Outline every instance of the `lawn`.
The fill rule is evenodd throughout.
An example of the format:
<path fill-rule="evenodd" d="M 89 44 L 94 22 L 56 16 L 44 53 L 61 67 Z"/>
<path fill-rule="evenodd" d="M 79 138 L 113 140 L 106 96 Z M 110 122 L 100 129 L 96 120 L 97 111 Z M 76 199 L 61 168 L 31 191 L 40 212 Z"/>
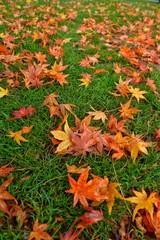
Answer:
<path fill-rule="evenodd" d="M 160 80 L 160 4 L 146 1 L 131 1 L 85 0 L 81 1 L 49 0 L 9 0 L 0 2 L 0 136 L 0 151 L 1 155 L 0 168 L 0 239 L 29 240 L 33 239 L 88 240 L 96 240 L 119 239 L 123 240 L 138 239 L 160 239 L 160 156 L 159 152 L 160 142 L 160 100 L 159 96 Z"/>

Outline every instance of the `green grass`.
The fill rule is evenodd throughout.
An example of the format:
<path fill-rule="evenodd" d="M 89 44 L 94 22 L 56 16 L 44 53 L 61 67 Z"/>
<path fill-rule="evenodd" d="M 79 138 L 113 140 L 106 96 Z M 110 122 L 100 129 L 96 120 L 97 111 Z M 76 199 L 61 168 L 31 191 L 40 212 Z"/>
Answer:
<path fill-rule="evenodd" d="M 159 152 L 155 150 L 156 142 L 156 134 L 155 129 L 159 129 L 159 99 L 145 83 L 148 77 L 154 80 L 158 90 L 160 86 L 159 81 L 160 75 L 157 64 L 145 63 L 153 68 L 153 72 L 141 73 L 144 82 L 134 86 L 146 91 L 147 101 L 143 100 L 139 103 L 133 98 L 131 106 L 140 109 L 140 113 L 136 114 L 133 120 L 126 123 L 126 129 L 130 133 L 145 135 L 145 142 L 155 142 L 152 147 L 148 149 L 149 155 L 142 154 L 137 157 L 135 164 L 129 156 L 116 161 L 105 152 L 100 156 L 88 154 L 86 158 L 81 156 L 63 155 L 58 156 L 53 152 L 57 149 L 50 140 L 50 130 L 57 128 L 61 120 L 55 116 L 50 118 L 48 107 L 42 105 L 45 97 L 54 92 L 59 95 L 57 99 L 59 103 L 69 103 L 75 105 L 74 112 L 81 119 L 87 116 L 87 112 L 91 111 L 90 105 L 97 110 L 105 111 L 108 117 L 113 113 L 119 120 L 120 103 L 125 103 L 130 99 L 126 97 L 115 97 L 111 94 L 115 89 L 120 77 L 125 81 L 127 77 L 124 73 L 116 74 L 112 63 L 116 62 L 122 67 L 126 67 L 133 71 L 139 71 L 132 66 L 127 59 L 119 55 L 119 48 L 125 45 L 125 41 L 121 37 L 125 34 L 133 38 L 137 34 L 136 30 L 124 32 L 116 32 L 120 27 L 133 25 L 139 21 L 144 22 L 147 17 L 154 19 L 151 35 L 157 45 L 156 35 L 158 36 L 157 16 L 160 9 L 158 4 L 141 1 L 100 1 L 93 0 L 79 1 L 57 1 L 52 5 L 52 1 L 31 1 L 30 5 L 23 1 L 4 1 L 0 6 L 2 10 L 0 33 L 7 34 L 18 38 L 13 42 L 20 45 L 15 46 L 13 52 L 20 55 L 24 49 L 29 53 L 41 52 L 47 54 L 47 62 L 49 70 L 56 60 L 49 54 L 48 47 L 53 46 L 56 39 L 72 38 L 69 43 L 64 44 L 63 64 L 68 66 L 63 74 L 70 74 L 67 78 L 68 84 L 61 86 L 56 82 L 51 85 L 45 85 L 38 88 L 25 88 L 22 74 L 19 69 L 28 69 L 27 61 L 6 63 L 2 60 L 0 64 L 0 74 L 6 70 L 5 66 L 15 73 L 19 73 L 20 88 L 10 88 L 7 82 L 7 77 L 1 77 L 0 87 L 9 88 L 9 95 L 0 99 L 0 149 L 1 159 L 0 166 L 10 163 L 15 169 L 8 178 L 13 176 L 13 181 L 7 189 L 14 196 L 26 212 L 28 220 L 21 229 L 15 220 L 10 220 L 5 213 L 0 212 L 0 218 L 2 225 L 0 232 L 0 240 L 12 239 L 17 240 L 28 239 L 34 223 L 38 217 L 39 223 L 48 223 L 47 232 L 55 239 L 59 239 L 59 232 L 64 233 L 69 229 L 74 220 L 83 214 L 84 210 L 79 203 L 73 208 L 73 196 L 64 191 L 70 188 L 65 164 L 80 166 L 85 164 L 91 166 L 91 173 L 102 177 L 107 176 L 111 182 L 118 182 L 122 185 L 119 190 L 125 197 L 132 196 L 132 190 L 141 191 L 142 187 L 149 193 L 160 189 L 160 180 L 159 173 L 160 169 L 159 158 Z M 106 203 L 101 204 L 105 220 L 86 228 L 79 238 L 85 240 L 99 240 L 114 239 L 110 232 L 118 228 L 121 218 L 125 213 L 131 218 L 132 208 L 131 204 L 116 199 L 111 216 L 108 212 Z M 47 27 L 36 27 L 37 23 L 33 21 L 38 17 L 38 21 L 48 21 L 49 17 L 57 18 L 60 13 L 66 13 L 73 8 L 79 15 L 73 20 L 57 21 L 58 29 L 56 34 L 48 35 L 50 42 L 43 46 L 41 40 L 32 41 L 32 33 L 36 31 L 46 31 Z M 22 142 L 21 146 L 8 137 L 9 131 L 18 131 L 24 126 L 34 125 L 32 131 L 24 136 L 29 142 Z M 103 35 L 95 30 L 88 29 L 83 33 L 76 33 L 85 19 L 94 19 L 108 30 Z M 11 115 L 13 111 L 18 109 L 22 106 L 26 107 L 30 105 L 35 108 L 37 113 L 30 117 L 30 116 L 12 121 L 7 120 Z M 78 65 L 86 55 L 93 55 L 99 53 L 99 63 L 90 68 L 84 68 Z M 81 73 L 91 73 L 93 79 L 87 88 L 80 86 Z M 83 50 L 78 44 L 83 34 L 95 47 L 91 48 L 88 44 Z M 147 239 L 144 235 L 132 224 L 136 239 Z M 91 125 L 96 126 L 105 131 L 107 122 L 104 124 L 99 121 L 92 121 Z M 17 28 L 18 20 L 22 20 L 22 28 L 17 34 L 13 31 Z M 108 72 L 93 76 L 93 72 L 98 69 L 104 69 Z M 69 114 L 68 120 L 70 128 L 74 126 L 74 117 Z M 67 32 L 61 32 L 60 27 L 65 25 L 69 27 Z M 110 46 L 105 44 L 110 37 L 118 42 L 109 42 Z M 22 39 L 23 34 L 30 31 L 28 38 Z M 64 222 L 57 222 L 56 217 L 64 218 Z M 98 6 L 105 7 L 104 11 L 100 12 Z M 0 40 L 0 44 L 5 44 L 3 36 Z M 32 24 L 26 25 L 32 20 Z M 5 180 L 1 178 L 0 183 Z M 45 10 L 48 5 L 47 13 Z M 112 48 L 115 43 L 116 47 Z"/>

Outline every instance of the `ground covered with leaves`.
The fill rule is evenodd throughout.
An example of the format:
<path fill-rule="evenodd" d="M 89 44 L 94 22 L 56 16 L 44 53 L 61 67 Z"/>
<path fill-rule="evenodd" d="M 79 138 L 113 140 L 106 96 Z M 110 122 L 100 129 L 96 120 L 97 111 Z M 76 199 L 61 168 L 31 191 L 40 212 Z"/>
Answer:
<path fill-rule="evenodd" d="M 44 0 L 6 0 L 0 4 L 0 130 L 1 140 L 0 151 L 1 155 L 0 170 L 0 239 L 30 240 L 35 239 L 85 240 L 116 239 L 126 240 L 137 239 L 160 239 L 160 164 L 159 160 L 160 134 L 159 110 L 160 64 L 160 8 L 159 4 L 142 1 L 103 1 L 89 0 L 80 1 Z"/>

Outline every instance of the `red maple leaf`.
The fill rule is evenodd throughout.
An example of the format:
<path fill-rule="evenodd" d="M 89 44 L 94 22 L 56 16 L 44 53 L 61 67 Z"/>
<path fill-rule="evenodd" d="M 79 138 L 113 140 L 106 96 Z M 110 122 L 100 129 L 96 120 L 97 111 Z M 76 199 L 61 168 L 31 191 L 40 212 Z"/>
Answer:
<path fill-rule="evenodd" d="M 36 109 L 30 106 L 26 107 L 28 108 L 20 107 L 20 109 L 18 110 L 16 110 L 12 112 L 12 116 L 13 114 L 14 118 L 9 118 L 9 120 L 14 120 L 20 118 L 22 118 L 29 115 L 30 116 L 32 116 L 35 112 L 36 114 Z"/>

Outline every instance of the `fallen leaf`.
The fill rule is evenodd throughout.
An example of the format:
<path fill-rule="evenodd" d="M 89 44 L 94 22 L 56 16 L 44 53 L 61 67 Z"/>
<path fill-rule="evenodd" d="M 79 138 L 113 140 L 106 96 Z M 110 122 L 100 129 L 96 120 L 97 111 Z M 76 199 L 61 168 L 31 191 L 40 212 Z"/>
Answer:
<path fill-rule="evenodd" d="M 96 120 L 100 120 L 104 123 L 107 118 L 106 114 L 102 111 L 99 111 L 95 110 L 92 106 L 91 108 L 95 111 L 93 112 L 88 112 L 89 115 L 90 113 L 90 115 L 95 117 L 92 119 Z"/>
<path fill-rule="evenodd" d="M 81 221 L 77 226 L 77 228 L 84 228 L 88 226 L 89 225 L 91 225 L 96 223 L 102 220 L 104 220 L 103 214 L 101 209 L 100 211 L 98 210 L 93 210 L 93 208 L 90 212 L 86 212 L 81 216 L 77 219 L 81 220 Z"/>
<path fill-rule="evenodd" d="M 60 240 L 79 240 L 81 239 L 77 238 L 83 230 L 83 229 L 78 230 L 80 231 L 76 230 L 73 232 L 73 228 L 72 227 L 70 228 L 69 229 L 64 235 L 61 233 L 60 234 Z"/>
<path fill-rule="evenodd" d="M 77 168 L 75 165 L 71 165 L 71 166 L 67 164 L 66 163 L 67 172 L 70 173 L 75 173 L 79 174 L 83 173 L 86 169 L 86 168 L 81 167 Z M 88 167 L 90 171 L 90 169 L 92 168 Z"/>
<path fill-rule="evenodd" d="M 151 147 L 152 145 L 152 143 L 150 142 L 146 142 L 142 141 L 141 136 L 142 135 L 137 134 L 139 135 L 134 135 L 134 132 L 130 137 L 126 137 L 128 141 L 128 145 L 127 146 L 128 150 L 131 154 L 131 157 L 133 160 L 134 163 L 138 155 L 139 151 L 143 152 L 144 154 L 148 155 L 148 151 L 147 151 L 146 147 Z"/>
<path fill-rule="evenodd" d="M 126 198 L 126 200 L 136 204 L 136 206 L 133 212 L 132 221 L 136 220 L 135 219 L 135 217 L 138 212 L 138 210 L 143 209 L 147 210 L 149 213 L 151 217 L 151 219 L 153 219 L 154 205 L 157 201 L 156 197 L 155 196 L 155 192 L 152 192 L 148 198 L 147 195 L 144 189 L 142 189 L 142 192 L 140 192 L 133 190 L 133 191 L 136 196 L 137 197 L 132 197 Z"/>
<path fill-rule="evenodd" d="M 30 116 L 32 116 L 35 112 L 36 114 L 36 109 L 30 106 L 26 107 L 28 108 L 20 107 L 20 109 L 18 110 L 16 110 L 12 112 L 12 116 L 13 114 L 14 118 L 9 118 L 9 120 L 14 120 L 20 118 L 22 118 L 29 115 Z"/>
<path fill-rule="evenodd" d="M 22 130 L 19 131 L 15 132 L 10 131 L 10 135 L 6 135 L 9 137 L 14 138 L 14 141 L 16 141 L 18 145 L 21 145 L 21 142 L 20 141 L 27 142 L 29 141 L 24 138 L 25 137 L 20 136 L 22 135 Z"/>
<path fill-rule="evenodd" d="M 70 131 L 71 131 L 68 124 L 67 119 L 66 122 L 64 126 L 64 131 L 57 130 L 51 131 L 51 133 L 54 137 L 55 138 L 61 141 L 61 142 L 58 146 L 55 152 L 56 153 L 58 153 L 66 151 L 68 147 L 69 148 L 73 144 L 70 139 Z"/>
<path fill-rule="evenodd" d="M 85 87 L 89 87 L 88 86 L 91 82 L 91 80 L 90 79 L 86 77 L 87 78 L 83 78 L 79 80 L 82 82 L 80 85 L 84 85 Z"/>
<path fill-rule="evenodd" d="M 141 111 L 135 108 L 129 108 L 131 103 L 131 100 L 130 100 L 125 104 L 120 103 L 122 109 L 118 111 L 122 113 L 120 115 L 123 119 L 127 119 L 127 118 L 131 119 L 135 118 L 133 116 L 133 114 L 137 114 L 136 113 Z"/>
<path fill-rule="evenodd" d="M 3 182 L 1 186 L 0 187 L 0 210 L 4 212 L 5 213 L 7 213 L 10 217 L 9 207 L 8 209 L 7 202 L 5 201 L 9 200 L 13 201 L 12 200 L 16 203 L 17 203 L 16 199 L 8 192 L 7 193 L 6 189 L 10 184 L 12 182 L 13 178 L 11 178 Z"/>
<path fill-rule="evenodd" d="M 145 91 L 140 91 L 140 89 L 139 88 L 135 88 L 135 89 L 131 86 L 130 88 L 129 86 L 129 90 L 131 93 L 133 98 L 134 96 L 137 100 L 139 104 L 140 99 L 147 99 L 142 95 L 148 93 Z"/>
<path fill-rule="evenodd" d="M 7 177 L 10 173 L 11 172 L 16 168 L 8 168 L 8 164 L 3 166 L 0 168 L 0 177 L 5 177 L 3 178 Z"/>
<path fill-rule="evenodd" d="M 4 97 L 4 96 L 8 95 L 8 89 L 3 89 L 5 88 L 0 87 L 0 98 Z"/>
<path fill-rule="evenodd" d="M 33 125 L 32 125 L 28 127 L 27 126 L 23 126 L 21 131 L 23 135 L 24 134 L 28 133 L 32 130 L 33 126 Z"/>
<path fill-rule="evenodd" d="M 30 234 L 29 236 L 29 240 L 35 239 L 36 240 L 53 240 L 53 239 L 49 234 L 44 231 L 48 226 L 48 224 L 40 224 L 39 225 L 38 220 L 37 218 L 33 226 L 33 230 Z"/>

